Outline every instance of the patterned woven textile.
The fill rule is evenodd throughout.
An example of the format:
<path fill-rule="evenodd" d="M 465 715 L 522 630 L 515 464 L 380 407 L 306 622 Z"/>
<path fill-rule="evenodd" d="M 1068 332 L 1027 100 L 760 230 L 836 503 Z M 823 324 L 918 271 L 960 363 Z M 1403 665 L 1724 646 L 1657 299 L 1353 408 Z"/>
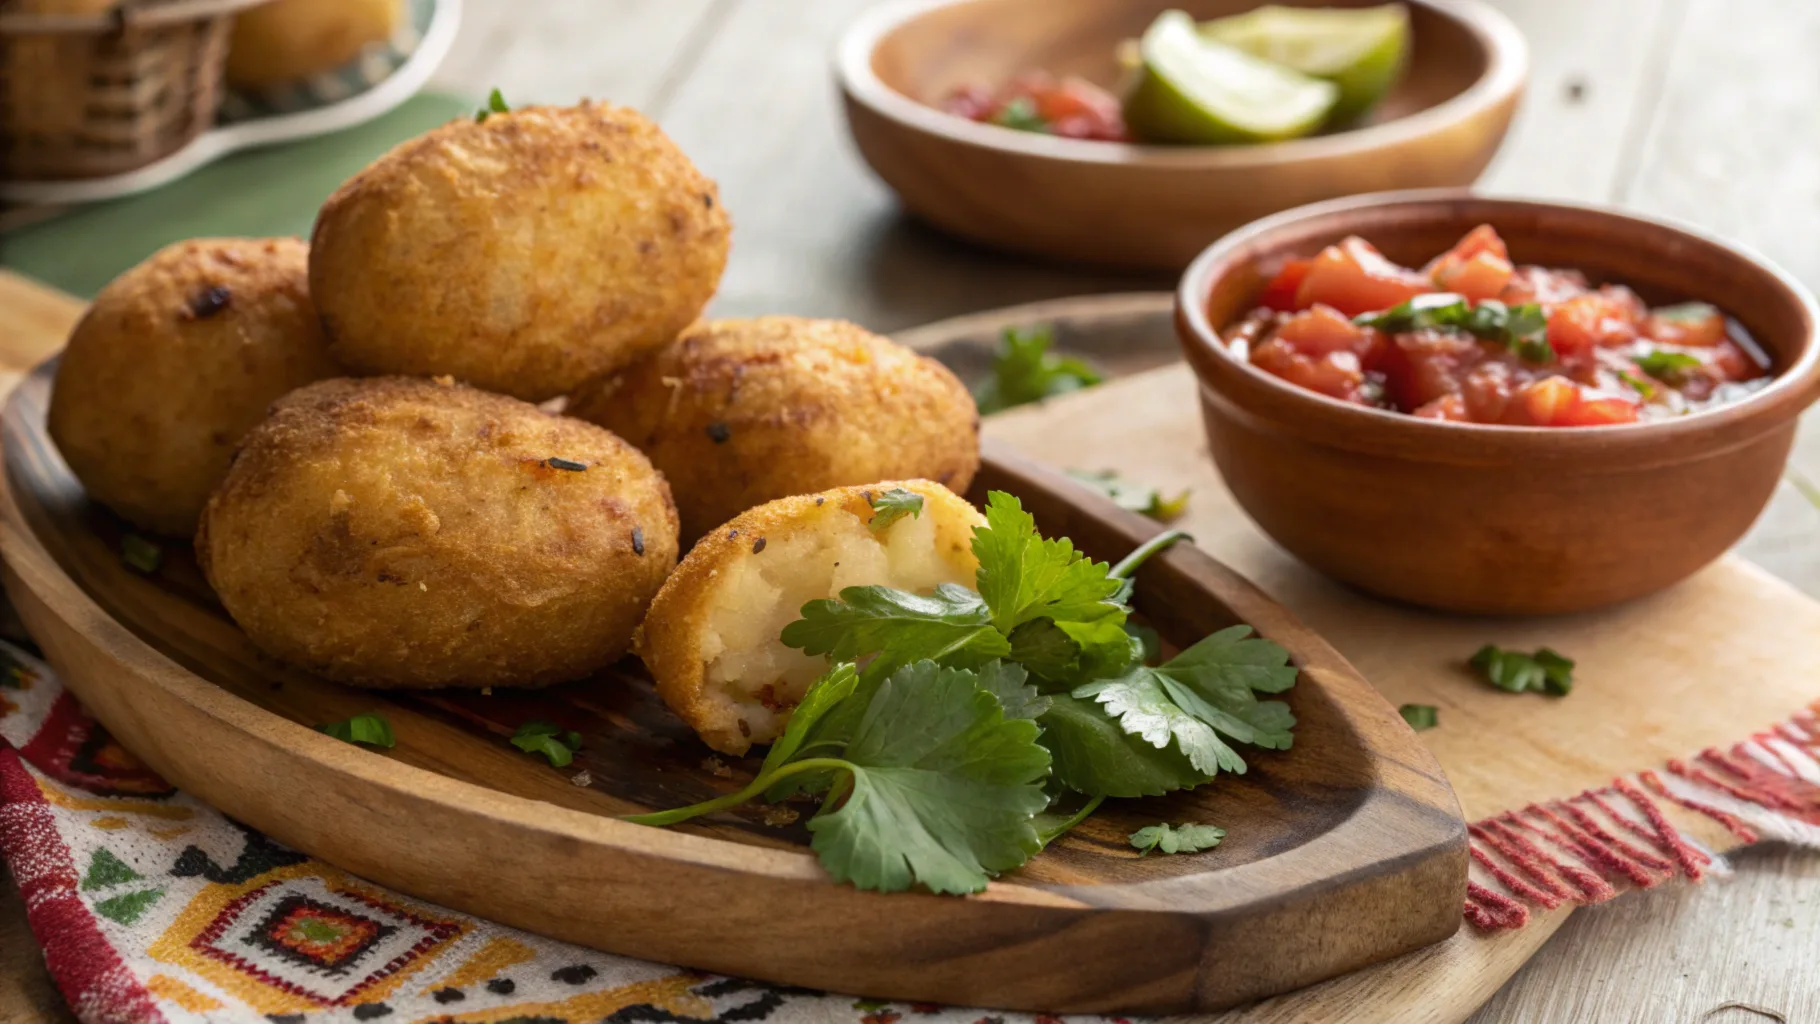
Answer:
<path fill-rule="evenodd" d="M 175 790 L 112 741 L 39 660 L 15 645 L 0 643 L 0 843 L 55 982 L 86 1024 L 316 1024 L 372 1020 L 576 1024 L 584 1022 L 785 1021 L 813 1024 L 1016 1024 L 1057 1018 L 859 1000 L 680 970 L 558 943 L 406 898 L 279 845 Z"/>

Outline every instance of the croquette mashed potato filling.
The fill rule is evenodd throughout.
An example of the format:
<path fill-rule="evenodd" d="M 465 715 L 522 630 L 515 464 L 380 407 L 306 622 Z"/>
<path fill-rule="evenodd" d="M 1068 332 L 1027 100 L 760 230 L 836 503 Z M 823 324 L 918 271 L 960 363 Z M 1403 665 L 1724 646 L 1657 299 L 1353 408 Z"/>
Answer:
<path fill-rule="evenodd" d="M 652 671 L 664 700 L 716 750 L 736 755 L 777 738 L 811 682 L 827 669 L 827 660 L 784 646 L 779 635 L 809 601 L 836 597 L 846 587 L 880 585 L 927 594 L 942 582 L 972 586 L 978 566 L 971 550 L 972 530 L 984 520 L 972 506 L 940 484 L 919 480 L 850 487 L 770 502 L 733 519 L 697 544 L 653 601 L 636 648 Z M 898 486 L 924 497 L 921 515 L 903 517 L 874 532 L 870 496 Z"/>

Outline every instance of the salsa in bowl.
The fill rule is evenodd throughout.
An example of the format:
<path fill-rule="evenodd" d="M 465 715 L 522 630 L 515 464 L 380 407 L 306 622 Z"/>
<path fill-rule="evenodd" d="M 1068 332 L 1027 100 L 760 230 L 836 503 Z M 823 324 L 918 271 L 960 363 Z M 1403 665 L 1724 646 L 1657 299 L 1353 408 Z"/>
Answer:
<path fill-rule="evenodd" d="M 1242 507 L 1284 548 L 1329 576 L 1388 597 L 1450 611 L 1532 614 L 1583 610 L 1634 598 L 1677 582 L 1719 556 L 1745 532 L 1779 482 L 1798 415 L 1820 388 L 1814 299 L 1802 286 L 1760 258 L 1687 227 L 1603 208 L 1432 191 L 1368 195 L 1307 206 L 1255 222 L 1212 245 L 1189 268 L 1178 291 L 1178 333 L 1199 383 L 1210 452 Z"/>

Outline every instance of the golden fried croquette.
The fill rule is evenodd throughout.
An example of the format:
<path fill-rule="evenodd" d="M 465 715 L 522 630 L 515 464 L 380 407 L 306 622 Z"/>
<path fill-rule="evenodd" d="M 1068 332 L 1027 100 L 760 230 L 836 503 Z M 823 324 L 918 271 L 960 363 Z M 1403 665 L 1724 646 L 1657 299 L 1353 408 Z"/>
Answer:
<path fill-rule="evenodd" d="M 711 321 L 692 328 L 677 341 L 627 368 L 589 381 L 570 397 L 567 412 L 611 429 L 645 452 L 671 482 L 682 517 L 683 538 L 691 540 L 745 510 L 772 499 L 845 485 L 912 477 L 931 479 L 962 492 L 979 466 L 978 411 L 965 387 L 942 365 L 848 322 L 765 316 L 757 319 Z"/>
<path fill-rule="evenodd" d="M 607 431 L 505 397 L 430 379 L 384 378 L 326 381 L 301 389 L 277 404 L 271 417 L 249 434 L 225 480 L 208 505 L 195 541 L 199 562 L 225 607 L 256 645 L 273 656 L 343 682 L 373 687 L 536 686 L 574 679 L 606 667 L 623 654 L 650 599 L 676 562 L 677 517 L 665 482 L 640 453 Z"/>
<path fill-rule="evenodd" d="M 453 376 L 477 386 L 533 401 L 547 400 L 670 341 L 699 315 L 719 284 L 731 231 L 715 187 L 655 125 L 630 109 L 585 103 L 569 108 L 534 107 L 451 123 L 398 146 L 341 186 L 320 209 L 313 241 L 311 284 L 338 359 L 358 372 Z"/>
<path fill-rule="evenodd" d="M 358 57 L 367 45 L 387 42 L 403 19 L 404 0 L 273 0 L 243 10 L 235 15 L 225 68 L 225 80 L 236 88 L 259 89 L 299 80 L 340 66 Z"/>
<path fill-rule="evenodd" d="M 846 487 L 773 501 L 748 511 L 712 531 L 693 547 L 653 601 L 634 644 L 666 703 L 714 749 L 734 756 L 777 738 L 811 682 L 827 669 L 826 660 L 783 645 L 779 634 L 809 600 L 837 597 L 848 586 L 882 585 L 926 594 L 943 582 L 972 586 L 979 566 L 971 548 L 972 531 L 985 520 L 969 503 L 941 485 L 924 479 Z M 900 486 L 924 496 L 924 507 L 916 517 L 905 516 L 874 532 L 870 497 Z"/>
<path fill-rule="evenodd" d="M 191 536 L 208 496 L 225 474 L 235 445 L 266 414 L 271 403 L 297 386 L 343 373 L 331 359 L 307 290 L 307 248 L 299 239 L 197 239 L 168 246 L 106 285 L 73 331 L 59 364 L 48 412 L 48 431 L 90 496 L 143 529 L 172 536 Z"/>

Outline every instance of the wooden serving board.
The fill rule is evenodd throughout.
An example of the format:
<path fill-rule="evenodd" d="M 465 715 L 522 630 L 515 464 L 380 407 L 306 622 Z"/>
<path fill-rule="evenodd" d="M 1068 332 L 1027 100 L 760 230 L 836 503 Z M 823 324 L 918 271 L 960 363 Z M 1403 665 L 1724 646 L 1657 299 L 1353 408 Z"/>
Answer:
<path fill-rule="evenodd" d="M 1073 833 L 975 899 L 863 892 L 831 882 L 808 853 L 803 824 L 772 826 L 758 807 L 670 831 L 624 823 L 616 815 L 690 804 L 746 786 L 759 759 L 718 759 L 666 709 L 629 662 L 607 677 L 532 692 L 363 693 L 266 660 L 223 613 L 182 545 L 167 545 L 158 571 L 142 576 L 121 561 L 122 524 L 87 499 L 43 431 L 53 369 L 46 365 L 14 390 L 1 425 L 7 474 L 0 498 L 0 542 L 8 594 L 66 684 L 121 741 L 177 786 L 289 845 L 405 893 L 556 938 L 646 959 L 869 996 L 1053 1011 L 1161 1011 L 1215 1008 L 1301 986 L 1444 938 L 1455 929 L 1466 883 L 1466 829 L 1434 759 L 1369 684 L 1269 598 L 1191 546 L 1178 546 L 1139 574 L 1136 605 L 1170 642 L 1184 646 L 1218 628 L 1244 621 L 1289 649 L 1302 675 L 1289 700 L 1300 721 L 1293 751 L 1246 753 L 1253 770 L 1171 798 L 1110 802 Z M 992 487 L 1018 494 L 1046 532 L 1069 536 L 1092 557 L 1115 560 L 1162 527 L 1091 496 L 1055 472 L 990 449 L 973 497 Z M 1158 820 L 1221 822 L 1230 837 L 1213 856 L 1139 858 L 1125 836 Z M 506 742 L 519 724 L 547 718 L 586 737 L 575 764 L 560 771 Z M 333 740 L 309 727 L 375 709 L 391 722 L 399 745 L 381 754 Z"/>

